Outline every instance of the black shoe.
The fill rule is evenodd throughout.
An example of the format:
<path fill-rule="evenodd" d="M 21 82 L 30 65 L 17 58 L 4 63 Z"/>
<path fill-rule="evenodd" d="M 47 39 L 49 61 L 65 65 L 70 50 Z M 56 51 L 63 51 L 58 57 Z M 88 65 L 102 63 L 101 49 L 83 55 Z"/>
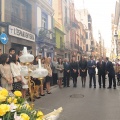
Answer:
<path fill-rule="evenodd" d="M 96 88 L 96 86 L 93 87 Z"/>
<path fill-rule="evenodd" d="M 101 88 L 101 86 L 98 87 Z"/>
<path fill-rule="evenodd" d="M 40 94 L 40 96 L 45 96 L 45 94 Z"/>
<path fill-rule="evenodd" d="M 105 88 L 105 86 L 102 87 Z"/>
<path fill-rule="evenodd" d="M 66 87 L 71 87 L 69 85 Z"/>
<path fill-rule="evenodd" d="M 116 87 L 113 88 L 116 89 Z"/>
<path fill-rule="evenodd" d="M 35 96 L 36 99 L 40 99 L 41 97 L 40 96 L 36 97 L 38 96 Z"/>
<path fill-rule="evenodd" d="M 111 89 L 111 87 L 107 87 L 107 89 Z"/>
<path fill-rule="evenodd" d="M 89 86 L 90 89 L 92 86 Z"/>

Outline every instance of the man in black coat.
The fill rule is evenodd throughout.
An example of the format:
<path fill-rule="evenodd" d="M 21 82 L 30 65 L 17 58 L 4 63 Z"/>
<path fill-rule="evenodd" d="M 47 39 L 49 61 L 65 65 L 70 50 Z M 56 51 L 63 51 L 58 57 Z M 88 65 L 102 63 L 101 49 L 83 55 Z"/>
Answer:
<path fill-rule="evenodd" d="M 108 74 L 109 80 L 109 84 L 108 89 L 111 89 L 112 87 L 112 80 L 113 82 L 113 86 L 115 90 L 116 88 L 116 84 L 115 75 L 115 71 L 113 65 L 111 61 L 110 62 L 108 57 L 107 56 L 105 60 L 106 62 L 106 70 Z"/>
<path fill-rule="evenodd" d="M 70 87 L 69 81 L 70 77 L 70 64 L 67 58 L 66 57 L 63 64 L 64 68 L 64 79 L 63 77 L 64 83 L 64 87 L 67 87 L 65 86 Z"/>
<path fill-rule="evenodd" d="M 105 68 L 106 64 L 103 60 L 102 62 L 102 58 L 103 57 L 99 58 L 99 62 L 97 64 L 98 74 L 99 88 L 101 88 L 101 79 L 102 77 L 103 88 L 105 88 L 105 79 L 106 69 Z"/>

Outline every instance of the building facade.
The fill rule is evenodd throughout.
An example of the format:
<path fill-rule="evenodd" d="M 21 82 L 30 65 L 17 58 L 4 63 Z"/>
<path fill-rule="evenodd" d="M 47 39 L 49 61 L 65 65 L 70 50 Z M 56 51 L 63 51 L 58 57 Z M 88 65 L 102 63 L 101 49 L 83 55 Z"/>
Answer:
<path fill-rule="evenodd" d="M 63 8 L 63 5 L 62 0 L 53 0 L 52 5 L 52 6 L 54 10 L 54 17 L 53 15 L 54 19 L 54 30 L 55 34 L 56 44 L 54 54 L 57 58 L 64 58 L 65 44 L 64 38 L 65 32 L 64 34 L 64 29 L 63 25 L 64 27 L 63 22 L 63 10 L 62 12 Z"/>
<path fill-rule="evenodd" d="M 5 32 L 7 34 L 8 38 L 8 43 L 5 45 L 0 44 L 0 46 L 3 50 L 3 51 L 8 53 L 8 52 L 11 47 L 15 48 L 16 52 L 17 52 L 23 49 L 24 45 L 25 46 L 34 54 L 35 54 L 35 29 L 34 31 L 35 25 L 35 19 L 34 15 L 35 11 L 35 6 L 33 1 L 23 0 L 1 0 L 0 9 L 1 10 L 0 13 L 0 32 Z"/>
<path fill-rule="evenodd" d="M 94 52 L 95 48 L 95 44 L 93 36 L 92 23 L 92 18 L 87 9 L 81 9 L 83 10 L 79 10 L 75 11 L 75 15 L 77 20 L 78 20 L 79 22 L 80 20 L 83 25 L 86 32 L 86 55 L 89 56 Z"/>
<path fill-rule="evenodd" d="M 52 7 L 52 0 L 39 0 L 38 2 L 37 0 L 35 7 L 36 5 L 36 19 L 37 17 L 36 26 L 36 36 L 37 34 L 36 38 L 37 36 L 36 41 L 36 53 L 37 55 L 41 55 L 43 57 L 49 57 L 53 58 L 54 54 L 55 42 L 55 35 L 53 29 L 53 15 L 54 11 Z"/>

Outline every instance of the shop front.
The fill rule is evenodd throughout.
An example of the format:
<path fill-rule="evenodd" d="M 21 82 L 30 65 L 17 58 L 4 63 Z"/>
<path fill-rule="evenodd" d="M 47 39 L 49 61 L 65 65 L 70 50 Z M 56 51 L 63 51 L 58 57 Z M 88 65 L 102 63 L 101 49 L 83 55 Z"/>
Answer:
<path fill-rule="evenodd" d="M 23 50 L 23 47 L 26 46 L 29 51 L 34 55 L 35 55 L 35 34 L 32 33 L 17 27 L 10 25 L 8 27 L 8 42 L 5 46 L 5 50 L 8 54 L 8 52 L 11 47 L 15 48 L 17 54 L 18 50 L 19 51 Z"/>

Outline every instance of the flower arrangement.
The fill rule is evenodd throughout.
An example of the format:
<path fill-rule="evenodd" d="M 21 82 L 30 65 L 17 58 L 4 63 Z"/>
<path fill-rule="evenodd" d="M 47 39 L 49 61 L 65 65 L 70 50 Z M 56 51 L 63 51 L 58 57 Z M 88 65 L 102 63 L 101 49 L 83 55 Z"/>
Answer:
<path fill-rule="evenodd" d="M 2 88 L 0 90 L 0 120 L 44 120 L 44 116 L 42 112 L 41 111 L 37 111 L 32 108 L 28 103 L 29 102 L 24 101 L 26 100 L 22 98 L 22 93 L 20 91 L 16 91 L 15 90 L 14 95 L 10 95 L 8 91 L 6 89 Z"/>

